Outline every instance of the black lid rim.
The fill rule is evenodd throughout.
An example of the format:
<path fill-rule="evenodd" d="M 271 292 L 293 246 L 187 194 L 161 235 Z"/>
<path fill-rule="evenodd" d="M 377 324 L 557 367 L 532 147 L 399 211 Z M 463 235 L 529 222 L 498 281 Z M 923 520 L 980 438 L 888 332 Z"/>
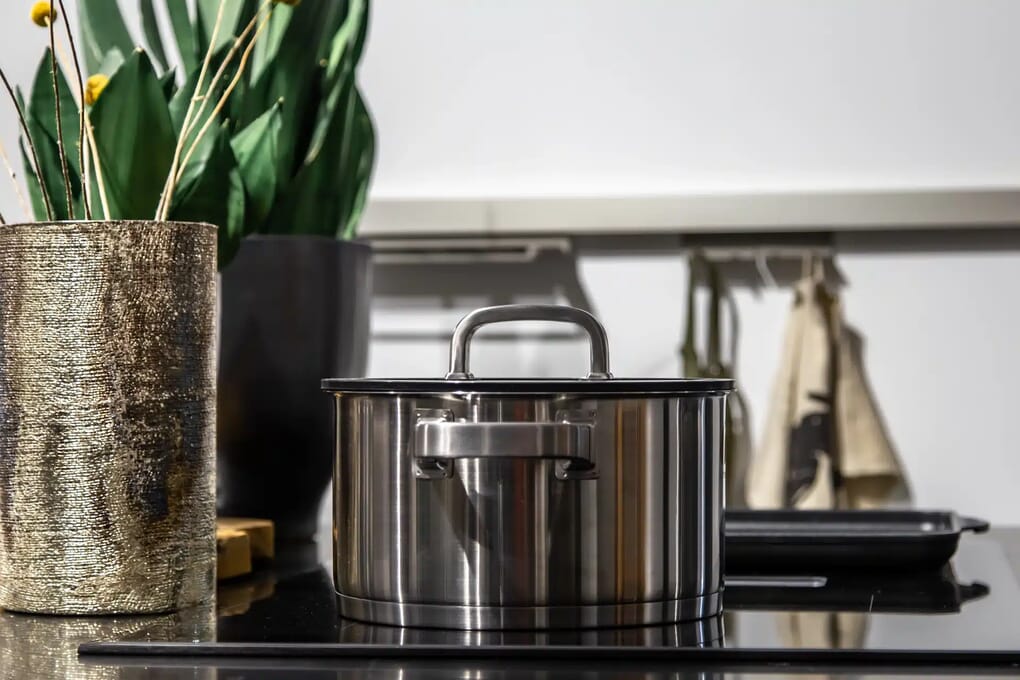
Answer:
<path fill-rule="evenodd" d="M 321 381 L 321 389 L 327 392 L 358 394 L 452 394 L 471 393 L 519 395 L 532 394 L 578 394 L 608 396 L 633 396 L 646 394 L 665 395 L 704 396 L 727 393 L 734 390 L 734 381 L 730 379 L 712 379 L 692 378 L 670 379 L 481 379 L 455 380 L 431 379 L 358 379 L 328 378 Z"/>

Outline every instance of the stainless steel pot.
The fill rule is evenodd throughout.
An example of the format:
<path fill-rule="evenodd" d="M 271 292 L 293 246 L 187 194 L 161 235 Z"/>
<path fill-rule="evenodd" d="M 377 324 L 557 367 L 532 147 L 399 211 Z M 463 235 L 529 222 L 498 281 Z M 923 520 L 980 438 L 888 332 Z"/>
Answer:
<path fill-rule="evenodd" d="M 590 314 L 570 307 L 511 305 L 477 310 L 460 321 L 451 341 L 451 370 L 444 380 L 324 380 L 321 387 L 334 396 L 336 451 L 334 474 L 334 578 L 343 617 L 384 624 L 463 629 L 521 629 L 580 628 L 670 623 L 716 615 L 721 611 L 724 407 L 731 380 L 611 379 L 605 330 Z M 484 324 L 516 320 L 561 321 L 580 325 L 591 338 L 591 370 L 587 378 L 572 380 L 475 379 L 468 370 L 469 341 Z"/>

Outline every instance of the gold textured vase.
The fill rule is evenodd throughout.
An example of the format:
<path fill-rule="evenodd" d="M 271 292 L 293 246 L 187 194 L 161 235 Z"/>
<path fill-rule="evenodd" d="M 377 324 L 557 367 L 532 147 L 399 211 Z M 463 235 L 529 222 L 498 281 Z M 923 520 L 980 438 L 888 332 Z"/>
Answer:
<path fill-rule="evenodd" d="M 124 222 L 47 223 L 0 226 L 0 609 L 53 614 L 118 614 L 167 612 L 212 599 L 215 586 L 215 329 L 216 228 L 202 223 Z"/>

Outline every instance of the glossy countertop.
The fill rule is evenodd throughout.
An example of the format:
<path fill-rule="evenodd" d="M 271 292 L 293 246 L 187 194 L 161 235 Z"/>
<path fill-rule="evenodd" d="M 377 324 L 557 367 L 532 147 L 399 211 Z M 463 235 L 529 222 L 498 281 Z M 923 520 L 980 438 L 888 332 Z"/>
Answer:
<path fill-rule="evenodd" d="M 965 536 L 950 570 L 924 575 L 798 577 L 785 583 L 728 577 L 724 617 L 692 624 L 632 629 L 549 632 L 474 633 L 381 627 L 340 619 L 333 594 L 326 545 L 307 545 L 286 549 L 272 566 L 220 586 L 216 605 L 161 617 L 61 618 L 0 613 L 0 678 L 402 678 L 516 678 L 520 677 L 657 678 L 820 677 L 914 677 L 938 672 L 948 677 L 1015 676 L 1016 668 L 934 667 L 917 661 L 951 650 L 1020 651 L 1020 529 L 997 529 L 983 536 Z M 291 656 L 254 658 L 218 651 L 216 656 L 197 657 L 177 652 L 160 656 L 77 656 L 78 644 L 110 641 L 240 644 L 262 642 L 280 645 Z M 428 658 L 413 655 L 385 658 L 373 644 L 413 651 L 418 646 L 448 645 Z M 845 650 L 853 659 L 831 656 L 812 661 L 804 655 L 790 665 L 791 649 Z M 340 643 L 362 650 L 354 656 L 340 657 L 331 652 Z M 909 663 L 884 654 L 904 650 L 914 653 Z M 667 653 L 656 659 L 633 653 L 649 649 Z M 556 646 L 566 650 L 561 654 L 545 654 Z M 301 652 L 318 645 L 316 656 Z"/>

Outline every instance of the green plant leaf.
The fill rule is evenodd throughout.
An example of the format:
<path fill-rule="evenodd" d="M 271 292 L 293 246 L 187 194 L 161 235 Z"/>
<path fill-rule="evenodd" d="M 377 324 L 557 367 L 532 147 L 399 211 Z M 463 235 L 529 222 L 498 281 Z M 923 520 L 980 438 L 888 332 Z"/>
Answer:
<path fill-rule="evenodd" d="M 139 50 L 131 54 L 110 80 L 102 95 L 92 109 L 91 116 L 113 219 L 151 219 L 154 215 L 172 160 L 176 139 L 168 108 L 159 81 L 148 57 L 143 51 Z"/>
<path fill-rule="evenodd" d="M 342 120 L 342 130 L 339 136 L 339 149 L 333 142 L 331 156 L 335 156 L 336 175 L 345 179 L 338 187 L 338 210 L 336 236 L 340 237 L 345 232 L 357 189 L 357 170 L 360 164 L 363 143 L 360 137 L 363 131 L 359 116 L 365 109 L 352 77 L 351 85 L 345 92 L 346 96 L 337 112 L 339 120 Z"/>
<path fill-rule="evenodd" d="M 364 0 L 354 0 L 350 3 L 348 14 L 330 42 L 329 49 L 322 89 L 325 93 L 325 97 L 319 109 L 306 158 L 313 158 L 320 152 L 323 141 L 338 104 L 345 93 L 349 95 L 354 77 L 354 71 L 361 53 L 361 47 L 367 28 L 367 5 Z"/>
<path fill-rule="evenodd" d="M 190 158 L 184 166 L 179 183 L 179 187 L 190 186 L 196 179 L 202 175 L 219 140 L 220 130 L 212 127 L 200 140 Z M 191 146 L 185 145 L 185 154 Z M 197 129 L 192 136 L 197 135 Z"/>
<path fill-rule="evenodd" d="M 189 14 L 188 3 L 184 0 L 165 0 L 166 7 L 182 61 L 185 73 L 190 73 L 198 67 L 199 63 L 195 31 Z"/>
<path fill-rule="evenodd" d="M 369 7 L 366 2 L 336 3 L 336 14 L 319 17 L 329 27 L 320 43 L 320 55 L 325 55 L 324 66 L 319 69 L 318 78 L 306 91 L 316 93 L 311 99 L 318 103 L 301 118 L 296 116 L 298 131 L 292 131 L 285 126 L 282 135 L 283 143 L 292 142 L 300 163 L 292 179 L 283 187 L 266 223 L 268 229 L 313 233 L 353 239 L 365 204 L 375 158 L 375 133 L 373 123 L 356 85 L 356 69 L 367 31 Z M 291 35 L 286 35 L 278 59 L 286 53 Z M 268 73 L 278 70 L 282 64 L 273 64 Z M 294 64 L 302 63 L 295 57 Z"/>
<path fill-rule="evenodd" d="M 320 64 L 320 50 L 326 36 L 331 37 L 339 25 L 346 3 L 303 2 L 295 7 L 277 5 L 273 12 L 290 13 L 290 18 L 271 66 L 261 76 L 267 81 L 260 93 L 268 98 L 259 110 L 264 111 L 271 103 L 282 99 L 284 103 L 279 155 L 281 171 L 286 176 L 292 176 L 300 166 L 311 138 L 309 119 L 314 121 L 319 102 L 318 89 L 322 81 L 323 68 Z"/>
<path fill-rule="evenodd" d="M 62 138 L 73 202 L 68 205 L 60 152 L 57 142 L 56 100 L 54 94 L 50 51 L 47 47 L 36 71 L 26 115 L 30 135 L 38 154 L 40 166 L 39 171 L 51 200 L 55 219 L 71 219 L 84 214 L 81 203 L 80 166 L 78 152 L 78 142 L 80 134 L 80 121 L 78 108 L 68 84 L 61 71 L 57 69 L 57 89 L 60 97 Z"/>
<path fill-rule="evenodd" d="M 196 29 L 198 37 L 197 49 L 199 61 L 203 59 L 208 48 L 212 32 L 220 6 L 221 0 L 196 0 L 197 9 L 196 16 Z M 214 47 L 215 51 L 232 42 L 239 30 L 239 25 L 247 4 L 245 0 L 222 0 L 224 11 L 221 26 L 217 34 Z"/>
<path fill-rule="evenodd" d="M 81 27 L 81 41 L 87 67 L 89 74 L 98 73 L 100 64 L 104 56 L 112 49 L 117 49 L 123 54 L 130 54 L 136 48 L 136 43 L 129 32 L 122 15 L 117 0 L 80 0 L 78 4 Z"/>
<path fill-rule="evenodd" d="M 265 224 L 271 229 L 343 237 L 354 233 L 371 173 L 374 154 L 374 132 L 370 119 L 352 78 L 348 80 L 318 154 L 311 156 L 283 192 Z"/>
<path fill-rule="evenodd" d="M 196 167 L 193 175 L 183 179 L 169 212 L 170 218 L 175 220 L 207 222 L 218 226 L 219 264 L 221 269 L 230 261 L 236 252 L 243 234 L 245 207 L 245 192 L 236 159 L 231 148 L 229 137 L 224 128 L 220 128 L 211 135 L 215 142 L 200 167 Z"/>
<path fill-rule="evenodd" d="M 278 51 L 294 10 L 289 8 L 277 6 L 274 11 L 252 53 L 250 78 L 252 82 L 258 81 L 262 76 L 264 72 L 272 63 Z"/>
<path fill-rule="evenodd" d="M 169 64 L 160 32 L 159 24 L 155 10 L 153 0 L 139 0 L 139 9 L 143 31 L 150 53 L 163 71 L 168 70 Z"/>
<path fill-rule="evenodd" d="M 355 65 L 360 61 L 368 29 L 369 7 L 368 0 L 350 0 L 347 13 L 338 29 L 330 40 L 327 59 L 328 69 L 327 78 L 334 78 L 337 70 L 341 67 L 341 61 L 348 56 Z"/>
<path fill-rule="evenodd" d="M 34 169 L 33 162 L 28 151 L 25 138 L 23 134 L 19 136 L 19 145 L 21 152 L 24 172 L 33 214 L 38 221 L 45 221 L 49 219 L 42 193 L 38 176 Z M 15 94 L 14 98 L 18 109 L 25 113 L 26 117 L 29 115 L 24 96 L 20 86 L 14 86 Z"/>
<path fill-rule="evenodd" d="M 24 139 L 19 139 L 19 143 L 22 159 L 23 166 L 29 198 L 34 216 L 37 221 L 47 221 L 48 217 L 39 183 L 38 177 L 33 168 L 29 153 L 28 153 Z"/>
<path fill-rule="evenodd" d="M 186 80 L 174 94 L 169 104 L 171 117 L 174 123 L 175 130 L 179 133 L 181 129 L 189 104 L 194 95 L 200 73 L 201 66 L 189 73 Z M 224 46 L 214 55 L 210 62 L 210 68 L 211 72 L 207 73 L 206 81 L 203 86 L 207 90 L 213 75 L 229 51 L 229 47 Z M 211 96 L 214 101 L 209 102 L 203 114 L 204 118 L 211 113 L 215 105 L 215 101 L 221 96 L 227 85 L 227 79 L 223 79 Z"/>
<path fill-rule="evenodd" d="M 246 232 L 250 233 L 258 230 L 269 213 L 275 200 L 278 187 L 278 149 L 282 118 L 282 106 L 278 103 L 231 139 L 231 146 L 238 163 L 240 173 L 248 198 L 248 207 L 246 219 Z"/>
<path fill-rule="evenodd" d="M 52 77 L 50 49 L 47 47 L 36 71 L 31 91 L 28 115 L 42 127 L 54 142 L 57 140 L 56 111 Z M 70 168 L 81 174 L 78 152 L 78 144 L 81 130 L 78 105 L 61 70 L 57 69 L 58 90 L 60 94 L 61 116 L 61 125 L 63 132 L 63 140 Z M 64 195 L 63 188 L 60 196 Z"/>
<path fill-rule="evenodd" d="M 210 131 L 199 139 L 198 138 L 202 128 L 213 112 L 215 102 L 227 85 L 224 81 L 211 94 L 211 100 L 202 113 L 201 119 L 189 126 L 192 130 L 183 146 L 186 154 L 194 140 L 198 139 L 198 144 L 192 156 L 183 169 L 183 179 L 192 176 L 204 164 L 216 141 L 215 127 L 210 126 Z M 187 110 L 195 91 L 199 74 L 196 69 L 175 94 L 168 105 L 175 133 L 180 139 Z M 215 70 L 230 48 L 225 47 L 212 60 L 211 65 Z M 198 115 L 198 104 L 192 114 Z"/>
<path fill-rule="evenodd" d="M 39 158 L 41 174 L 51 201 L 55 220 L 63 220 L 74 219 L 80 204 L 81 186 L 78 174 L 70 166 L 68 170 L 72 195 L 72 204 L 68 206 L 66 196 L 64 180 L 56 138 L 49 133 L 38 120 L 30 117 L 28 124 L 32 140 Z"/>
<path fill-rule="evenodd" d="M 106 75 L 108 77 L 112 77 L 123 64 L 125 61 L 124 53 L 115 48 L 107 52 L 103 57 L 99 65 L 97 70 L 91 71 L 92 74 L 98 73 Z"/>
<path fill-rule="evenodd" d="M 189 105 L 193 97 L 197 82 L 197 77 L 189 77 L 179 89 L 174 94 L 169 103 L 169 110 L 174 129 L 178 135 L 180 134 L 187 111 Z"/>
<path fill-rule="evenodd" d="M 375 162 L 376 137 L 374 125 L 360 92 L 356 92 L 355 141 L 349 164 L 342 176 L 351 180 L 345 184 L 345 193 L 349 192 L 349 198 L 345 198 L 346 216 L 340 236 L 345 239 L 352 239 L 356 237 L 358 227 L 366 206 Z"/>
<path fill-rule="evenodd" d="M 253 49 L 246 72 L 229 104 L 231 118 L 235 121 L 239 128 L 245 127 L 271 107 L 278 99 L 270 96 L 271 80 L 266 73 L 267 68 L 274 66 L 274 59 L 293 14 L 293 8 L 281 4 L 274 7 L 267 20 L 265 13 L 260 20 L 262 31 Z M 264 3 L 259 0 L 248 0 L 240 22 L 246 24 L 254 17 L 256 12 Z"/>
<path fill-rule="evenodd" d="M 263 29 L 256 42 L 244 72 L 225 107 L 226 116 L 233 121 L 235 129 L 242 128 L 267 109 L 268 105 L 259 110 L 253 108 L 253 113 L 251 117 L 247 117 L 243 114 L 248 105 L 254 79 L 252 75 L 256 52 L 266 37 L 268 26 L 256 21 L 256 26 L 263 25 Z M 240 8 L 235 35 L 239 36 L 241 32 L 255 17 L 256 13 L 263 4 L 260 0 L 239 0 Z M 239 48 L 236 64 L 238 63 L 243 48 Z M 229 41 L 227 45 L 232 46 L 234 41 Z M 236 69 L 232 69 L 232 73 L 236 73 Z"/>
<path fill-rule="evenodd" d="M 159 79 L 161 89 L 168 103 L 172 100 L 177 90 L 176 79 L 176 74 L 174 70 L 170 70 L 163 74 Z"/>
<path fill-rule="evenodd" d="M 355 38 L 354 52 L 353 57 L 356 63 L 360 63 L 363 53 L 368 34 L 371 12 L 371 0 L 361 0 L 362 12 L 357 18 L 358 31 Z"/>

